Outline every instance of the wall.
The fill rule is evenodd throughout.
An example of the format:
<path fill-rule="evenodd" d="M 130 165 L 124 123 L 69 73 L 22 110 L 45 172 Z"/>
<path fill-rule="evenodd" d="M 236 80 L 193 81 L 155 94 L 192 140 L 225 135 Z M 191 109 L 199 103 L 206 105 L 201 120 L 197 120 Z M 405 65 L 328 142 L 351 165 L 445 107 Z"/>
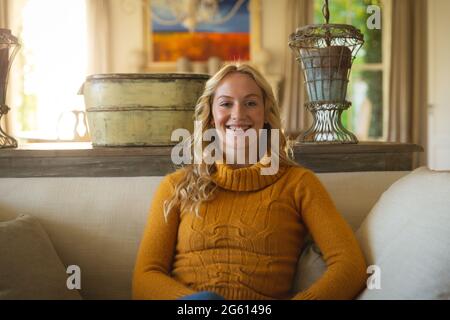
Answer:
<path fill-rule="evenodd" d="M 448 18 L 448 12 L 450 12 L 450 1 L 446 0 L 433 0 L 428 2 L 428 14 L 429 28 L 428 32 L 429 42 L 428 60 L 429 92 L 429 157 L 428 161 L 430 168 L 444 170 L 450 170 L 450 94 L 449 85 L 450 61 L 448 57 L 450 50 L 450 38 L 447 33 L 450 28 L 450 21 Z"/>
<path fill-rule="evenodd" d="M 295 30 L 287 31 L 284 22 L 286 14 L 287 0 L 262 0 L 262 43 L 263 49 L 267 50 L 271 58 L 268 68 L 268 73 L 279 75 L 283 74 L 284 70 L 284 58 L 285 52 L 288 48 L 288 35 Z M 293 55 L 291 59 L 295 59 Z"/>
<path fill-rule="evenodd" d="M 111 4 L 112 46 L 113 50 L 112 59 L 113 72 L 118 73 L 131 73 L 138 72 L 144 63 L 144 39 L 143 32 L 144 28 L 143 7 L 144 1 L 138 0 L 110 0 Z"/>

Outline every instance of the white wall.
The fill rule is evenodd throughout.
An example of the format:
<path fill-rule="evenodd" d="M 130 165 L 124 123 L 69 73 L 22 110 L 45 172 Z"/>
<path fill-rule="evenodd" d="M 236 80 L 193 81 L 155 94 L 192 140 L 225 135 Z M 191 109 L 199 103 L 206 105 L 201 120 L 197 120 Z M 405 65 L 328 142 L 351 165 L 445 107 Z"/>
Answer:
<path fill-rule="evenodd" d="M 143 33 L 144 27 L 143 8 L 141 0 L 111 0 L 112 5 L 111 9 L 112 39 L 112 72 L 117 73 L 132 73 L 139 72 L 141 67 L 145 63 L 144 38 Z"/>
<path fill-rule="evenodd" d="M 288 49 L 288 36 L 290 32 L 286 31 L 285 24 L 287 5 L 287 0 L 262 0 L 262 46 L 269 54 L 271 58 L 267 68 L 268 73 L 279 75 L 283 74 L 284 70 L 284 58 L 285 50 Z M 294 59 L 293 54 L 291 59 Z M 294 32 L 295 30 L 290 31 Z"/>
<path fill-rule="evenodd" d="M 447 31 L 450 30 L 450 20 L 447 15 L 450 11 L 450 1 L 446 0 L 432 0 L 428 2 L 428 14 L 429 28 L 428 32 L 429 40 L 428 62 L 429 68 L 429 126 L 429 157 L 428 162 L 430 167 L 434 169 L 445 170 L 450 170 L 450 61 L 449 57 L 450 47 L 450 38 Z"/>

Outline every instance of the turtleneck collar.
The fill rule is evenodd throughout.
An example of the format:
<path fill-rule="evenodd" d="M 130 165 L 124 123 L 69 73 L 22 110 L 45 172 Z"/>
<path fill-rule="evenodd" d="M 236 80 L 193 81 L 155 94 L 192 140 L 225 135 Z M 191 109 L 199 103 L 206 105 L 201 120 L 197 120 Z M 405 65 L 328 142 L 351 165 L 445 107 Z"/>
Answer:
<path fill-rule="evenodd" d="M 215 164 L 217 171 L 212 174 L 212 178 L 218 186 L 228 190 L 237 191 L 254 191 L 262 189 L 272 184 L 280 178 L 286 171 L 288 167 L 280 165 L 277 173 L 272 175 L 262 175 L 260 169 L 266 167 L 270 167 L 259 162 L 247 167 L 238 168 L 234 168 L 229 165 L 224 163 L 216 162 Z"/>

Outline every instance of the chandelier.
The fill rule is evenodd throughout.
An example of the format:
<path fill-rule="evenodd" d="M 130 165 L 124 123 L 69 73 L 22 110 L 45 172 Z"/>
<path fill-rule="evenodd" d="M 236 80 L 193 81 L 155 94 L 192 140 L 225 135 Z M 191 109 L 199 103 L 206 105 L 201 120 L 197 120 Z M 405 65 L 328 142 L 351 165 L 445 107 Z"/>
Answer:
<path fill-rule="evenodd" d="M 191 32 L 194 32 L 198 25 L 202 23 L 215 24 L 223 24 L 232 18 L 238 11 L 245 2 L 245 0 L 236 0 L 229 11 L 225 15 L 220 15 L 220 7 L 222 0 L 151 0 L 152 10 L 152 18 L 159 24 L 166 26 L 173 26 L 178 24 L 182 25 Z"/>

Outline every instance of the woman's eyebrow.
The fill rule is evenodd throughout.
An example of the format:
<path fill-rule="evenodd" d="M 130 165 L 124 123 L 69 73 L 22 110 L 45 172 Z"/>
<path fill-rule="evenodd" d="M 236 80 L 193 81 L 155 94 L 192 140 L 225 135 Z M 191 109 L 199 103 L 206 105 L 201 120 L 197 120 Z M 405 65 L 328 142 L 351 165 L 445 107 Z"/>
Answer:
<path fill-rule="evenodd" d="M 216 99 L 224 98 L 228 98 L 233 99 L 233 97 L 225 95 L 222 95 L 220 96 Z"/>
<path fill-rule="evenodd" d="M 251 93 L 247 95 L 243 98 L 255 97 L 261 98 L 262 97 L 258 94 L 254 93 Z M 234 99 L 233 97 L 225 95 L 220 95 L 222 96 L 217 97 L 217 99 L 224 98 Z"/>
<path fill-rule="evenodd" d="M 259 97 L 260 99 L 261 96 L 260 95 L 255 93 L 252 93 L 245 96 L 245 98 L 247 98 L 252 96 Z"/>

